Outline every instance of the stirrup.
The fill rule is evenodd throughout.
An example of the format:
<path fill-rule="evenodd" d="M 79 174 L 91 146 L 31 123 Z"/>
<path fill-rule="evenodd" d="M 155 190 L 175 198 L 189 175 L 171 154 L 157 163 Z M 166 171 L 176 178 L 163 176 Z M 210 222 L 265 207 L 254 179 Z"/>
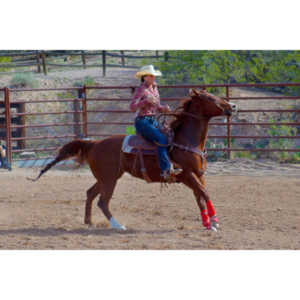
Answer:
<path fill-rule="evenodd" d="M 160 181 L 167 183 L 173 183 L 177 181 L 176 179 L 176 175 L 174 171 L 173 173 L 170 169 L 169 173 L 166 169 L 162 175 L 161 173 L 161 178 L 162 180 Z"/>
<path fill-rule="evenodd" d="M 182 171 L 182 169 L 180 168 L 176 168 L 172 165 L 174 164 L 171 164 L 170 173 L 175 176 L 181 173 Z"/>

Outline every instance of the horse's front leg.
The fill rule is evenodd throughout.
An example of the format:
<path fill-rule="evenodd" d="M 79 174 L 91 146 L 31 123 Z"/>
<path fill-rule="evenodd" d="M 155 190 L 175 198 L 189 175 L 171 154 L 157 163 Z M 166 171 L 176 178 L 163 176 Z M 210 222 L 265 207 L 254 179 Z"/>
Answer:
<path fill-rule="evenodd" d="M 215 212 L 212 211 L 213 207 L 209 205 L 208 204 L 209 209 L 207 209 L 206 205 L 207 203 L 211 203 L 209 200 L 209 196 L 205 187 L 201 182 L 198 177 L 194 172 L 190 171 L 191 172 L 183 172 L 180 177 L 180 181 L 193 190 L 197 203 L 199 207 L 202 221 L 202 225 L 207 229 L 216 231 L 216 227 L 213 222 L 214 220 L 213 218 L 211 223 L 211 217 L 215 216 Z"/>
<path fill-rule="evenodd" d="M 216 215 L 216 212 L 210 198 L 206 201 L 207 210 L 211 225 L 211 227 L 218 228 L 219 226 L 219 221 Z M 205 189 L 206 186 L 206 183 L 203 175 L 199 177 L 198 178 L 199 180 Z"/>

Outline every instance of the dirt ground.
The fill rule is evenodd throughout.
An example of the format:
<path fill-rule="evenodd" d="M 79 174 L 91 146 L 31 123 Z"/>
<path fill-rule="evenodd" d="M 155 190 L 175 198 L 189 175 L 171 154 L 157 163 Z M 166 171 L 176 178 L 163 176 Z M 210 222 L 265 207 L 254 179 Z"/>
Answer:
<path fill-rule="evenodd" d="M 174 184 L 161 192 L 159 184 L 149 184 L 125 174 L 119 181 L 111 202 L 111 210 L 117 220 L 129 229 L 124 233 L 109 228 L 108 223 L 96 205 L 95 199 L 92 213 L 94 225 L 90 227 L 83 224 L 85 192 L 95 181 L 88 169 L 70 170 L 51 170 L 36 183 L 25 180 L 27 176 L 35 176 L 39 170 L 15 169 L 11 172 L 0 170 L 0 249 L 7 249 L 300 249 L 300 165 L 280 165 L 270 162 L 262 162 L 243 160 L 234 160 L 230 162 L 209 163 L 207 181 L 208 189 L 220 220 L 220 229 L 217 233 L 208 231 L 202 227 L 196 202 L 191 190 L 180 184 Z"/>

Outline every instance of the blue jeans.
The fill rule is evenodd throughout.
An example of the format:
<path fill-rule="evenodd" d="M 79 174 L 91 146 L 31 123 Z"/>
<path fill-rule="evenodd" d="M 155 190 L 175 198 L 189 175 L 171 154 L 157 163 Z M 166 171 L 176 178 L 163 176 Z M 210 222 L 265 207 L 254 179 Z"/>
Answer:
<path fill-rule="evenodd" d="M 145 116 L 146 117 L 137 117 L 135 120 L 135 124 L 136 132 L 142 136 L 147 140 L 151 142 L 157 142 L 160 144 L 167 145 L 167 140 L 165 136 L 161 133 L 158 127 L 158 125 L 156 121 L 153 117 L 149 117 Z M 161 173 L 163 174 L 165 170 L 169 171 L 170 169 L 170 163 L 167 151 L 167 147 L 159 146 L 158 147 L 158 156 Z"/>

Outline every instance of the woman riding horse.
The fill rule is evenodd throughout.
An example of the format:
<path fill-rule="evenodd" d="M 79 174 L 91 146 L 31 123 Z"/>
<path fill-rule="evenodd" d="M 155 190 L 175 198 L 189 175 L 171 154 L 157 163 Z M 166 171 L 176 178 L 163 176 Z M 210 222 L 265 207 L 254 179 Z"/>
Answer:
<path fill-rule="evenodd" d="M 206 167 L 206 157 L 205 145 L 207 137 L 209 121 L 213 118 L 219 116 L 229 116 L 236 110 L 236 106 L 222 98 L 209 93 L 204 90 L 191 89 L 188 96 L 182 101 L 180 106 L 175 110 L 176 114 L 176 119 L 169 125 L 174 132 L 174 137 L 171 143 L 171 151 L 169 154 L 172 160 L 182 168 L 182 172 L 176 176 L 177 182 L 180 182 L 192 189 L 200 211 L 203 226 L 207 229 L 212 230 L 217 230 L 218 224 L 218 219 L 206 187 L 204 175 Z M 127 135 L 113 135 L 105 139 L 99 141 L 77 140 L 72 141 L 66 144 L 62 147 L 54 160 L 47 164 L 33 181 L 37 180 L 52 167 L 58 163 L 70 158 L 76 158 L 80 163 L 87 162 L 96 180 L 96 181 L 87 191 L 84 224 L 92 224 L 91 218 L 92 204 L 97 195 L 100 195 L 98 203 L 98 207 L 100 208 L 112 227 L 121 230 L 126 230 L 125 226 L 118 223 L 110 211 L 109 204 L 118 180 L 126 172 L 138 178 L 144 179 L 142 172 L 136 172 L 134 167 L 136 160 L 136 156 L 122 152 L 122 145 Z M 144 160 L 144 165 L 152 182 L 161 182 L 160 174 L 161 170 L 155 163 L 157 159 L 155 156 L 147 155 Z M 151 125 L 145 125 L 141 123 L 142 132 L 147 131 L 145 128 L 150 128 L 151 132 L 155 130 Z M 157 108 L 161 106 L 156 104 Z M 137 126 L 139 129 L 139 120 Z"/>
<path fill-rule="evenodd" d="M 170 108 L 168 105 L 162 106 L 160 103 L 160 98 L 156 82 L 154 81 L 156 76 L 161 76 L 161 72 L 154 69 L 153 65 L 148 65 L 141 68 L 136 74 L 136 78 L 141 79 L 141 83 L 134 93 L 130 106 L 131 111 L 136 112 L 135 124 L 136 132 L 147 140 L 151 142 L 157 143 L 159 164 L 161 171 L 161 176 L 164 181 L 169 181 L 173 176 L 178 174 L 181 170 L 175 170 L 169 159 L 167 149 L 167 140 L 163 133 L 159 130 L 158 124 L 153 115 L 158 112 L 164 112 L 162 113 L 170 112 Z"/>

